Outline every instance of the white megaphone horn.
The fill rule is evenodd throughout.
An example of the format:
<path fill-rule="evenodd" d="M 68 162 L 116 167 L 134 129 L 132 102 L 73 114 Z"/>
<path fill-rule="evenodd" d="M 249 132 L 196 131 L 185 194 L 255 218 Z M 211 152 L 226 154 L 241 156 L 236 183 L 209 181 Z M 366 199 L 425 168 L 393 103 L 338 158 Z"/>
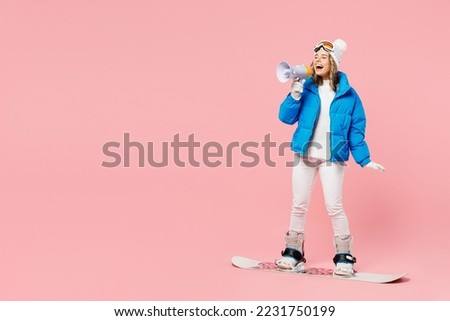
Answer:
<path fill-rule="evenodd" d="M 287 82 L 290 78 L 297 78 L 304 79 L 312 75 L 312 70 L 309 66 L 305 65 L 298 65 L 291 67 L 287 62 L 283 61 L 278 64 L 276 72 L 277 77 L 279 81 L 283 83 Z"/>

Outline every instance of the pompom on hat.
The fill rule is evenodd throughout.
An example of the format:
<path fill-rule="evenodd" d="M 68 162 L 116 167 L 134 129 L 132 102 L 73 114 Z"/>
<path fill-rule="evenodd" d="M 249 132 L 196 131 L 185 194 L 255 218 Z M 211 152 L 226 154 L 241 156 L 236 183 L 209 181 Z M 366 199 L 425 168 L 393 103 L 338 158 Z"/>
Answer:
<path fill-rule="evenodd" d="M 321 48 L 322 48 L 328 52 L 332 57 L 338 66 L 339 66 L 342 56 L 343 52 L 347 50 L 347 45 L 345 41 L 341 39 L 337 39 L 333 42 L 327 40 L 323 40 L 318 43 L 314 48 L 314 52 L 316 52 Z"/>

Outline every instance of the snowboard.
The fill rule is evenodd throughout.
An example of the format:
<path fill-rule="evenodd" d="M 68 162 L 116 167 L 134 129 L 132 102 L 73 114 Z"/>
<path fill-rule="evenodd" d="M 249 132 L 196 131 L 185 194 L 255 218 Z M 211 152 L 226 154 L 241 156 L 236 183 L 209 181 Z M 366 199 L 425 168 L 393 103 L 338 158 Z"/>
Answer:
<path fill-rule="evenodd" d="M 360 272 L 355 272 L 354 276 L 346 277 L 334 276 L 332 269 L 312 267 L 308 267 L 303 271 L 287 270 L 279 269 L 275 263 L 276 262 L 268 262 L 260 261 L 238 256 L 234 256 L 231 261 L 233 266 L 243 269 L 266 271 L 288 274 L 294 274 L 306 276 L 316 276 L 337 279 L 376 283 L 389 283 L 398 280 L 407 275 L 407 273 L 383 274 Z"/>

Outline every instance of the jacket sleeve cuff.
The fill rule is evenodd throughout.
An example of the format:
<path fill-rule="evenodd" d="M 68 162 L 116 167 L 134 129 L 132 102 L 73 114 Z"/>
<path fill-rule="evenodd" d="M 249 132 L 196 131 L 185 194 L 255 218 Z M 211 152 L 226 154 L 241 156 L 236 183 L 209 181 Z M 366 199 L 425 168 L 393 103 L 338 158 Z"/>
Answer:
<path fill-rule="evenodd" d="M 370 158 L 367 158 L 365 159 L 359 163 L 361 167 L 363 167 L 369 163 L 371 162 Z"/>
<path fill-rule="evenodd" d="M 300 100 L 301 96 L 300 94 L 300 97 L 298 99 L 296 98 L 290 93 L 288 96 L 290 96 L 293 100 L 298 101 Z"/>

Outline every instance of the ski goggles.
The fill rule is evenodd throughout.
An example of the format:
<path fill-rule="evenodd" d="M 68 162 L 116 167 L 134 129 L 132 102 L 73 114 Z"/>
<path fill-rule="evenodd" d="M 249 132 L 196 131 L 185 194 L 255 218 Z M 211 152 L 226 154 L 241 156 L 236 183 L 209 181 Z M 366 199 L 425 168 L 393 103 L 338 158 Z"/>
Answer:
<path fill-rule="evenodd" d="M 325 51 L 329 52 L 333 52 L 334 51 L 334 47 L 333 43 L 327 40 L 321 40 L 314 48 L 314 52 L 316 52 L 320 50 L 322 47 Z"/>

